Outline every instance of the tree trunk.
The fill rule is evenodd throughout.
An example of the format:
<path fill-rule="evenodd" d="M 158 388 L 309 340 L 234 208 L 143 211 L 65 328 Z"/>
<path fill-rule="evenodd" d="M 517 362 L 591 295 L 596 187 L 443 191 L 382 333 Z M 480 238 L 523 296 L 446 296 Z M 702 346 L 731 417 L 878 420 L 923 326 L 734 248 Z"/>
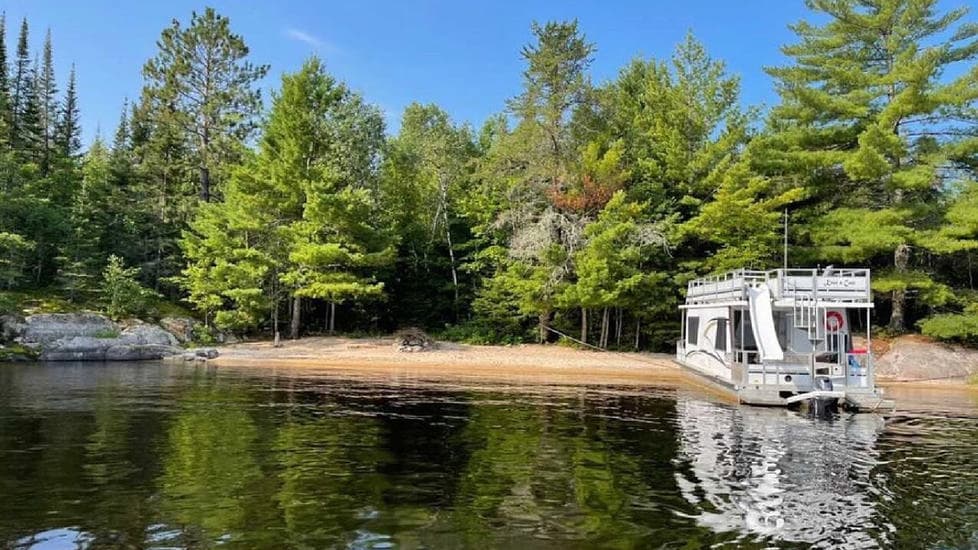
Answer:
<path fill-rule="evenodd" d="M 290 339 L 298 339 L 300 330 L 301 316 L 301 306 L 302 302 L 300 297 L 293 297 L 292 304 L 292 311 L 290 329 Z"/>
<path fill-rule="evenodd" d="M 640 337 L 640 318 L 636 317 L 636 321 L 635 338 L 634 347 L 635 351 L 639 351 Z"/>
<path fill-rule="evenodd" d="M 889 323 L 889 330 L 896 332 L 903 332 L 906 326 L 905 319 L 906 293 L 905 289 L 899 289 L 892 292 L 892 306 L 891 315 Z M 901 274 L 906 272 L 909 264 L 910 248 L 907 244 L 899 244 L 894 253 L 894 264 L 896 273 Z"/>
<path fill-rule="evenodd" d="M 580 339 L 583 343 L 587 343 L 588 326 L 587 315 L 587 309 L 583 307 L 581 309 L 581 334 Z"/>
<path fill-rule="evenodd" d="M 623 312 L 622 308 L 617 308 L 616 333 L 616 347 L 620 348 L 621 344 L 621 340 L 623 320 Z"/>
<path fill-rule="evenodd" d="M 549 324 L 550 316 L 550 312 L 551 311 L 547 310 L 542 312 L 538 315 L 539 343 L 546 343 L 548 339 Z"/>
<path fill-rule="evenodd" d="M 607 348 L 608 343 L 609 329 L 609 321 L 610 315 L 608 306 L 603 309 L 602 322 L 599 347 L 603 349 Z"/>
<path fill-rule="evenodd" d="M 273 336 L 274 344 L 273 342 L 274 347 L 279 347 L 280 334 L 278 329 L 279 325 L 279 303 L 277 299 L 273 302 L 272 310 Z"/>
<path fill-rule="evenodd" d="M 335 314 L 336 306 L 335 302 L 330 302 L 329 311 L 329 320 L 328 331 L 330 335 L 334 334 L 335 328 Z"/>
<path fill-rule="evenodd" d="M 446 238 L 450 259 L 451 270 L 454 293 L 453 312 L 456 323 L 458 320 L 459 292 L 459 286 L 457 273 L 456 262 L 451 235 L 447 210 L 447 198 L 444 198 L 445 204 L 443 211 L 443 216 L 445 228 Z"/>
<path fill-rule="evenodd" d="M 204 202 L 210 202 L 210 170 L 205 166 L 200 166 L 200 199 Z"/>

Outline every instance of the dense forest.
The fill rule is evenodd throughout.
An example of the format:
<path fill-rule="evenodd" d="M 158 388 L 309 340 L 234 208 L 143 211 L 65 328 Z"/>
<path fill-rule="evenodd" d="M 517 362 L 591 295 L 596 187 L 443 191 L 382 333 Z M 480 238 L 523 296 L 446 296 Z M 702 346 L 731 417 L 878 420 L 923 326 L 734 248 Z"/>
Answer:
<path fill-rule="evenodd" d="M 37 52 L 35 35 L 25 19 L 9 43 L 5 19 L 0 31 L 0 311 L 42 296 L 56 296 L 63 304 L 104 309 L 113 315 L 158 315 L 164 304 L 182 304 L 218 329 L 269 335 L 391 330 L 406 325 L 422 326 L 445 337 L 478 342 L 553 341 L 564 333 L 601 347 L 668 349 L 678 330 L 676 307 L 690 278 L 727 269 L 780 267 L 786 218 L 791 266 L 848 265 L 874 268 L 875 322 L 890 334 L 916 330 L 941 339 L 978 343 L 978 294 L 974 289 L 973 256 L 978 244 L 978 28 L 964 8 L 943 12 L 934 0 L 807 0 L 812 17 L 791 26 L 797 40 L 783 47 L 785 65 L 767 68 L 780 99 L 768 109 L 743 105 L 736 77 L 690 33 L 668 59 L 634 59 L 611 82 L 593 83 L 588 70 L 598 50 L 575 21 L 532 24 L 532 41 L 513 53 L 523 58 L 522 89 L 477 129 L 454 119 L 437 105 L 411 104 L 395 136 L 386 132 L 382 111 L 328 73 L 326 61 L 312 57 L 264 98 L 259 83 L 270 68 L 256 63 L 229 20 L 209 8 L 162 30 L 155 55 L 144 64 L 142 94 L 124 106 L 113 134 L 82 146 L 74 69 L 62 83 L 56 77 L 49 31 Z"/>

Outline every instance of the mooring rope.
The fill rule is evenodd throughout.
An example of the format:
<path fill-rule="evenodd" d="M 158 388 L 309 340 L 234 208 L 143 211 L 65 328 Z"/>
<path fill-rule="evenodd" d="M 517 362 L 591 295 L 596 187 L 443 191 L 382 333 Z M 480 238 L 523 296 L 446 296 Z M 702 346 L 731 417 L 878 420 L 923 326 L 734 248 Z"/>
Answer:
<path fill-rule="evenodd" d="M 573 337 L 549 326 L 545 326 L 544 328 L 549 331 L 568 339 L 574 342 L 592 349 L 605 353 L 615 354 L 626 358 L 644 361 L 661 366 L 661 362 L 641 356 L 638 351 L 630 353 L 610 350 L 606 348 L 602 348 L 588 343 Z"/>

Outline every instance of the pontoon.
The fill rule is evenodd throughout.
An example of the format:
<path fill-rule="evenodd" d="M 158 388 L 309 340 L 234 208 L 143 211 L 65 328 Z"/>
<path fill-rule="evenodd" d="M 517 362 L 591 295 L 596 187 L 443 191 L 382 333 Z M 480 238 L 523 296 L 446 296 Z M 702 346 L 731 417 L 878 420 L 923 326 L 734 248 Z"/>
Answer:
<path fill-rule="evenodd" d="M 859 410 L 893 409 L 893 401 L 883 398 L 882 391 L 875 387 L 872 354 L 870 350 L 870 314 L 873 308 L 869 269 L 828 269 L 780 269 L 768 271 L 737 270 L 723 275 L 693 280 L 688 283 L 685 305 L 680 306 L 683 320 L 681 338 L 677 343 L 676 359 L 678 363 L 735 395 L 741 403 L 782 406 L 809 399 L 822 403 L 840 403 Z"/>

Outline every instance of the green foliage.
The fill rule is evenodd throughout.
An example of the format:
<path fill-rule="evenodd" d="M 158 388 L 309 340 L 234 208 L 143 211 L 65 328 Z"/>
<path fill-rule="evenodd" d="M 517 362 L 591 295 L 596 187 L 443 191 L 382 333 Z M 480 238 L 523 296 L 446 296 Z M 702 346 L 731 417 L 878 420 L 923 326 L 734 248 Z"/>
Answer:
<path fill-rule="evenodd" d="M 127 268 L 121 258 L 113 255 L 109 257 L 108 262 L 103 271 L 100 291 L 106 312 L 111 317 L 117 319 L 127 316 L 138 316 L 146 313 L 150 300 L 156 295 L 152 291 L 141 286 L 136 279 L 139 272 L 138 268 Z"/>
<path fill-rule="evenodd" d="M 286 297 L 319 299 L 337 303 L 379 296 L 384 288 L 372 273 L 390 262 L 392 255 L 388 237 L 380 227 L 374 172 L 383 139 L 383 123 L 379 112 L 326 73 L 319 59 L 311 58 L 298 73 L 283 76 L 281 92 L 276 96 L 257 152 L 233 175 L 224 202 L 202 207 L 181 244 L 189 262 L 180 281 L 190 294 L 190 301 L 205 312 L 215 312 L 215 322 L 220 326 L 239 328 L 255 327 L 266 311 L 270 311 L 276 326 L 279 304 Z"/>
<path fill-rule="evenodd" d="M 229 19 L 208 6 L 201 15 L 193 11 L 189 24 L 184 28 L 176 18 L 162 33 L 158 41 L 159 53 L 145 64 L 143 72 L 147 82 L 143 94 L 143 100 L 157 123 L 166 125 L 183 134 L 188 150 L 188 159 L 199 171 L 199 192 L 201 200 L 208 202 L 212 196 L 211 180 L 225 163 L 237 159 L 242 145 L 256 128 L 256 118 L 261 108 L 261 96 L 256 84 L 269 71 L 267 66 L 253 64 L 247 60 L 249 49 L 241 37 L 231 32 Z"/>
<path fill-rule="evenodd" d="M 310 58 L 296 73 L 284 75 L 265 114 L 258 85 L 269 68 L 252 63 L 248 47 L 224 16 L 209 8 L 164 28 L 155 55 L 143 65 L 144 87 L 132 105 L 125 103 L 110 145 L 99 136 L 81 153 L 76 72 L 57 83 L 51 34 L 32 53 L 28 23 L 23 21 L 10 60 L 0 31 L 0 289 L 15 308 L 89 308 L 101 297 L 113 315 L 180 310 L 184 298 L 212 325 L 239 330 L 278 329 L 286 311 L 295 329 L 332 331 L 337 311 L 345 330 L 377 332 L 408 324 L 444 331 L 445 337 L 473 342 L 552 340 L 551 328 L 590 339 L 600 324 L 598 343 L 669 349 L 684 283 L 698 274 L 738 268 L 768 268 L 781 265 L 786 209 L 791 264 L 859 265 L 874 269 L 874 290 L 893 334 L 915 325 L 938 338 L 972 342 L 973 266 L 978 245 L 978 114 L 978 26 L 964 22 L 965 9 L 942 10 L 935 0 L 811 0 L 811 19 L 791 26 L 798 39 L 782 48 L 788 63 L 768 69 L 780 98 L 763 122 L 740 98 L 740 80 L 689 33 L 668 59 L 636 58 L 605 84 L 593 86 L 590 68 L 596 49 L 576 21 L 533 23 L 531 41 L 522 48 L 522 89 L 476 132 L 434 104 L 408 105 L 397 136 L 385 136 L 383 115 Z"/>
<path fill-rule="evenodd" d="M 942 340 L 978 345 L 978 304 L 971 304 L 962 313 L 945 313 L 934 315 L 923 320 L 919 324 L 922 333 L 928 336 Z"/>
<path fill-rule="evenodd" d="M 820 18 L 818 25 L 803 21 L 792 26 L 800 41 L 782 48 L 793 64 L 766 69 L 775 79 L 781 102 L 771 112 L 768 133 L 760 139 L 758 160 L 763 170 L 784 180 L 784 185 L 804 187 L 809 201 L 800 216 L 812 226 L 808 237 L 816 259 L 854 263 L 870 263 L 899 273 L 914 270 L 925 273 L 927 261 L 913 250 L 929 234 L 942 232 L 934 226 L 941 218 L 930 213 L 943 188 L 962 173 L 947 169 L 962 152 L 957 144 L 974 120 L 972 103 L 978 96 L 978 84 L 973 63 L 978 56 L 978 27 L 960 22 L 966 10 L 959 9 L 941 13 L 935 0 L 810 1 L 809 5 Z M 903 330 L 909 297 L 902 288 L 895 288 L 890 296 L 892 329 Z M 947 76 L 957 68 L 964 68 L 954 77 Z"/>
<path fill-rule="evenodd" d="M 24 277 L 28 262 L 28 253 L 33 249 L 34 243 L 15 233 L 0 232 L 0 288 L 8 289 L 13 287 Z"/>

